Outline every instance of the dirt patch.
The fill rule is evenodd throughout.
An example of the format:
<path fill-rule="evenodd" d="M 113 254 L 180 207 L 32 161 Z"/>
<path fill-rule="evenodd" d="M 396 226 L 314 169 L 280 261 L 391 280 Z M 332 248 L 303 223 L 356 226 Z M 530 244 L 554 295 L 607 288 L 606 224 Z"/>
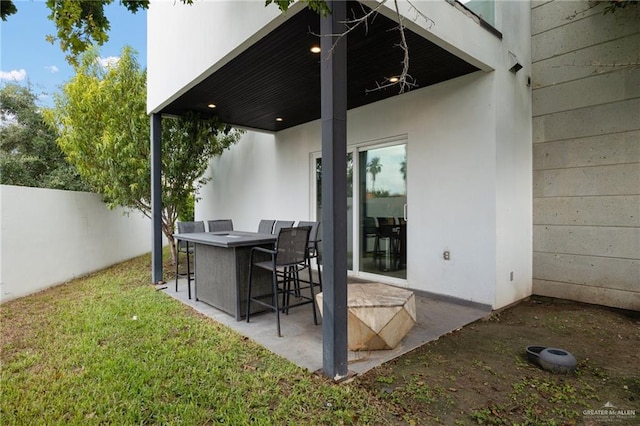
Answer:
<path fill-rule="evenodd" d="M 379 367 L 358 378 L 357 382 L 387 402 L 392 409 L 393 421 L 402 424 L 432 425 L 501 424 L 551 425 L 574 424 L 640 424 L 640 313 L 547 298 L 533 297 L 517 305 L 428 344 L 392 362 Z M 566 349 L 577 358 L 578 366 L 576 372 L 568 375 L 556 374 L 541 369 L 527 360 L 525 349 L 529 344 Z"/>

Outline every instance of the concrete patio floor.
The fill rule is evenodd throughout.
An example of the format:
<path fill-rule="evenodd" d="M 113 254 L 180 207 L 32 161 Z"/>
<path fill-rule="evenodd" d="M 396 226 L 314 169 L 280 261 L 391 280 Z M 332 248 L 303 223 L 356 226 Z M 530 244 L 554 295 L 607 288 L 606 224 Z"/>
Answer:
<path fill-rule="evenodd" d="M 310 304 L 291 309 L 289 315 L 281 315 L 282 338 L 277 336 L 275 313 L 269 312 L 252 315 L 251 322 L 237 321 L 231 316 L 203 302 L 188 298 L 186 279 L 179 279 L 178 292 L 175 292 L 175 281 L 168 282 L 163 292 L 193 308 L 197 311 L 229 327 L 273 352 L 308 370 L 315 372 L 322 369 L 322 328 L 320 315 L 318 325 L 314 325 Z M 486 316 L 490 311 L 490 307 L 438 296 L 415 292 L 417 322 L 397 347 L 391 350 L 363 351 L 348 351 L 348 369 L 353 374 L 361 374 L 377 366 L 400 356 L 428 342 Z M 363 281 L 349 278 L 350 283 Z"/>

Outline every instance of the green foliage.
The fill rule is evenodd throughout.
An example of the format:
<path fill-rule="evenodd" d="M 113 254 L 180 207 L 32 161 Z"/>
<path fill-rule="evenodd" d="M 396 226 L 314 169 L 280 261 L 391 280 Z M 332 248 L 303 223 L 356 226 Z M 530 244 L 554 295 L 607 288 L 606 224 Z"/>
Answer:
<path fill-rule="evenodd" d="M 195 197 L 192 193 L 188 199 L 186 204 L 183 209 L 180 210 L 178 214 L 178 221 L 193 221 L 195 216 Z"/>
<path fill-rule="evenodd" d="M 65 160 L 64 155 L 56 143 L 57 134 L 56 130 L 45 123 L 42 112 L 36 104 L 37 96 L 32 90 L 30 86 L 25 87 L 14 83 L 8 83 L 0 88 L 0 183 L 4 184 L 57 189 L 76 190 L 87 190 L 87 186 L 82 181 L 76 169 Z"/>
<path fill-rule="evenodd" d="M 227 327 L 198 314 L 149 285 L 149 256 L 145 256 L 37 294 L 3 304 L 0 313 L 2 323 L 0 385 L 2 392 L 0 415 L 2 425 L 137 425 L 197 425 L 218 424 L 239 425 L 380 424 L 384 413 L 368 392 L 352 384 L 337 384 L 306 371 L 239 335 Z"/>
<path fill-rule="evenodd" d="M 59 145 L 93 190 L 103 195 L 105 202 L 111 207 L 120 206 L 137 210 L 151 217 L 151 200 L 150 125 L 146 110 L 146 72 L 141 70 L 131 49 L 125 46 L 118 62 L 105 68 L 98 61 L 98 53 L 94 50 L 85 53 L 76 67 L 76 74 L 55 98 L 55 107 L 46 118 L 60 130 Z M 238 140 L 241 133 L 213 119 L 202 119 L 191 112 L 179 118 L 164 120 L 162 127 L 162 165 L 163 231 L 171 243 L 175 222 L 181 213 L 188 211 L 191 198 L 208 179 L 202 178 L 211 157 L 218 155 Z"/>
<path fill-rule="evenodd" d="M 374 157 L 367 163 L 366 168 L 367 172 L 371 174 L 372 176 L 372 188 L 371 192 L 375 193 L 375 185 L 376 175 L 380 173 L 382 170 L 382 164 L 380 161 L 380 157 L 375 156 L 377 157 Z"/>
<path fill-rule="evenodd" d="M 387 190 L 376 190 L 368 192 L 368 196 L 370 196 L 372 198 L 387 198 L 391 196 L 390 192 Z"/>
<path fill-rule="evenodd" d="M 109 40 L 110 22 L 104 12 L 104 7 L 114 2 L 114 0 L 47 0 L 46 5 L 51 11 L 49 19 L 53 21 L 56 27 L 56 35 L 47 35 L 47 40 L 53 44 L 58 41 L 62 51 L 67 53 L 67 61 L 72 64 L 77 65 L 79 55 L 88 50 L 93 46 L 101 46 Z M 119 0 L 119 4 L 133 13 L 149 8 L 149 0 Z M 2 0 L 0 17 L 6 21 L 7 17 L 18 12 L 14 0 Z M 191 4 L 194 0 L 180 0 L 186 4 Z"/>
<path fill-rule="evenodd" d="M 377 376 L 375 380 L 380 383 L 391 384 L 393 383 L 395 379 L 394 378 L 391 374 L 390 376 Z"/>
<path fill-rule="evenodd" d="M 67 52 L 67 61 L 72 64 L 77 64 L 79 55 L 86 51 L 92 46 L 101 46 L 109 40 L 108 32 L 110 28 L 110 22 L 104 12 L 104 6 L 111 4 L 115 0 L 93 0 L 89 1 L 77 0 L 47 0 L 47 6 L 51 11 L 49 18 L 54 22 L 57 31 L 55 35 L 47 35 L 47 40 L 53 44 L 57 40 L 63 52 Z M 623 9 L 630 5 L 637 6 L 640 0 L 603 0 L 609 3 L 603 13 L 614 12 L 619 9 Z M 120 0 L 120 4 L 133 13 L 149 8 L 149 0 Z M 312 10 L 324 16 L 331 12 L 326 0 L 302 0 Z M 6 22 L 8 16 L 16 13 L 17 9 L 13 0 L 1 0 L 0 5 L 0 18 Z M 278 6 L 281 11 L 286 12 L 290 5 L 296 0 L 265 0 L 265 5 L 274 4 Z M 192 4 L 194 0 L 180 0 L 185 4 Z"/>
<path fill-rule="evenodd" d="M 53 44 L 58 41 L 62 51 L 67 53 L 67 62 L 77 65 L 79 55 L 88 50 L 92 46 L 101 46 L 109 40 L 108 32 L 110 28 L 110 22 L 104 12 L 104 6 L 111 4 L 113 0 L 72 1 L 66 0 L 47 0 L 47 6 L 51 11 L 49 18 L 54 22 L 57 31 L 55 35 L 48 35 L 47 40 Z M 120 4 L 133 13 L 149 8 L 149 0 L 120 0 Z M 193 0 L 183 0 L 184 3 L 191 3 Z"/>
<path fill-rule="evenodd" d="M 513 416 L 517 413 L 523 417 L 522 425 L 542 425 L 573 424 L 580 418 L 580 411 L 575 407 L 589 408 L 587 400 L 597 397 L 593 393 L 593 389 L 587 383 L 580 383 L 579 387 L 564 381 L 555 376 L 550 376 L 548 380 L 531 377 L 525 377 L 520 381 L 512 384 L 513 392 L 509 395 L 511 402 L 493 405 L 472 411 L 471 416 L 478 424 L 500 425 L 505 424 L 513 424 Z M 563 423 L 558 422 L 557 419 L 563 419 Z M 547 409 L 541 409 L 544 405 Z"/>
<path fill-rule="evenodd" d="M 303 0 L 303 2 L 307 3 L 310 10 L 314 11 L 325 16 L 331 12 L 331 11 L 325 0 Z M 297 0 L 265 0 L 265 6 L 268 6 L 270 4 L 276 4 L 282 12 L 286 12 L 291 4 Z"/>
<path fill-rule="evenodd" d="M 149 147 L 149 121 L 145 113 L 145 73 L 140 71 L 130 49 L 125 48 L 117 66 L 103 68 L 97 60 L 97 52 L 93 51 L 83 56 L 82 61 L 76 68 L 76 76 L 63 86 L 61 93 L 55 95 L 55 108 L 47 113 L 46 117 L 51 124 L 56 126 L 60 132 L 58 143 L 72 164 L 76 165 L 81 175 L 94 191 L 102 194 L 106 202 L 112 207 L 117 205 L 142 210 L 148 204 L 150 183 L 139 185 L 142 174 L 149 181 L 148 165 Z"/>
<path fill-rule="evenodd" d="M 220 122 L 216 118 L 210 119 L 203 119 L 195 113 L 187 113 L 176 119 L 167 119 L 163 121 L 162 139 L 163 205 L 171 214 L 173 224 L 180 214 L 191 215 L 189 205 L 193 206 L 194 196 L 210 178 L 203 177 L 211 158 L 221 155 L 225 149 L 236 143 L 242 133 Z"/>
<path fill-rule="evenodd" d="M 47 0 L 46 3 L 51 12 L 48 18 L 53 21 L 56 27 L 56 35 L 47 35 L 47 40 L 52 44 L 58 41 L 62 51 L 67 53 L 66 59 L 70 64 L 78 65 L 79 56 L 93 47 L 99 47 L 109 40 L 110 21 L 104 12 L 104 6 L 114 3 L 114 0 Z M 150 0 L 119 0 L 119 3 L 133 13 L 148 9 Z M 324 16 L 331 12 L 325 0 L 304 0 L 310 9 Z M 1 0 L 0 18 L 5 22 L 8 16 L 16 13 L 17 9 L 13 0 Z M 284 13 L 295 0 L 265 0 L 266 6 L 274 2 Z M 181 0 L 181 2 L 188 5 L 192 4 L 194 0 Z"/>
<path fill-rule="evenodd" d="M 4 21 L 6 21 L 8 16 L 9 16 L 16 13 L 17 12 L 17 8 L 16 8 L 14 3 L 10 0 L 3 0 L 1 1 L 0 2 L 0 18 Z"/>

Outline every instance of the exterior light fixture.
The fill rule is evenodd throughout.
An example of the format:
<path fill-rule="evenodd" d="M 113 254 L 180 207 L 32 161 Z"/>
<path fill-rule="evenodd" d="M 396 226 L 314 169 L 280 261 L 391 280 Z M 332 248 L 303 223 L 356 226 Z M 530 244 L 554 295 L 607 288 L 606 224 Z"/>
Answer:
<path fill-rule="evenodd" d="M 509 71 L 515 74 L 516 73 L 521 69 L 523 68 L 515 54 L 510 51 L 508 52 L 509 60 Z"/>
<path fill-rule="evenodd" d="M 209 109 L 210 108 L 212 109 L 217 107 L 216 106 L 216 105 L 212 103 L 211 103 L 207 105 Z"/>
<path fill-rule="evenodd" d="M 398 82 L 399 80 L 400 79 L 396 76 L 393 76 L 389 78 L 389 82 L 394 83 Z"/>
<path fill-rule="evenodd" d="M 311 47 L 310 50 L 312 53 L 316 54 L 321 52 L 321 50 L 320 46 L 316 45 L 315 45 Z"/>
<path fill-rule="evenodd" d="M 281 117 L 277 117 L 276 120 L 278 122 L 282 122 L 283 120 L 283 118 Z"/>

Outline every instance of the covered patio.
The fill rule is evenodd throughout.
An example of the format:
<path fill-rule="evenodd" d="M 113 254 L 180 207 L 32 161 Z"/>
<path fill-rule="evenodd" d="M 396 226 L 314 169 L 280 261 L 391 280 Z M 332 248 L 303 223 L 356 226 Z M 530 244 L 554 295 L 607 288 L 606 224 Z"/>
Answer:
<path fill-rule="evenodd" d="M 267 135 L 280 142 L 274 150 L 279 152 L 273 163 L 277 173 L 262 176 L 280 177 L 278 183 L 286 181 L 291 193 L 302 179 L 288 179 L 276 165 L 282 157 L 298 156 L 296 173 L 307 169 L 311 151 L 305 152 L 302 140 L 286 149 L 288 139 L 298 130 L 313 127 L 316 133 L 309 141 L 320 142 L 322 163 L 322 174 L 318 189 L 322 194 L 322 209 L 317 211 L 308 203 L 308 212 L 294 213 L 300 217 L 321 221 L 323 228 L 323 306 L 326 313 L 323 325 L 315 327 L 312 320 L 292 320 L 297 311 L 282 320 L 284 339 L 276 338 L 273 315 L 257 315 L 251 324 L 239 322 L 201 302 L 186 299 L 186 284 L 177 295 L 169 285 L 167 292 L 200 311 L 235 329 L 269 349 L 312 371 L 323 369 L 325 375 L 338 379 L 346 377 L 347 372 L 360 373 L 486 315 L 490 308 L 485 297 L 468 297 L 485 303 L 465 302 L 445 296 L 430 297 L 416 291 L 417 323 L 399 346 L 392 350 L 361 353 L 347 352 L 347 287 L 348 280 L 347 225 L 347 111 L 369 106 L 378 110 L 382 102 L 398 102 L 399 88 L 389 84 L 401 74 L 403 53 L 397 46 L 396 17 L 391 9 L 383 8 L 370 23 L 342 37 L 336 35 L 346 33 L 345 21 L 350 17 L 363 15 L 371 11 L 362 2 L 329 2 L 333 13 L 324 18 L 298 4 L 221 58 L 188 84 L 156 106 L 151 114 L 152 170 L 154 218 L 153 282 L 158 282 L 162 275 L 160 221 L 156 218 L 161 208 L 160 180 L 161 176 L 160 162 L 162 117 L 179 116 L 188 111 L 195 111 L 204 116 L 216 116 L 224 123 L 250 131 L 249 138 Z M 412 89 L 424 88 L 458 78 L 471 82 L 483 79 L 484 75 L 477 71 L 490 71 L 491 67 L 482 61 L 439 40 L 429 31 L 430 23 L 406 21 L 405 34 L 412 53 L 411 81 L 416 85 Z M 370 141 L 410 134 L 406 129 L 388 136 L 395 124 L 372 136 L 367 137 Z M 304 189 L 292 202 L 297 205 L 311 199 L 310 190 Z M 419 279 L 398 284 L 413 290 L 429 280 Z M 502 36 L 493 31 L 490 40 L 492 47 Z M 407 113 L 403 118 L 410 117 L 418 123 L 423 115 Z M 237 209 L 225 215 L 235 217 L 243 207 L 238 200 Z M 374 117 L 388 117 L 376 112 L 365 121 L 375 122 Z M 389 112 L 398 112 L 411 107 L 407 105 L 400 108 L 389 108 Z M 235 182 L 231 172 L 224 175 L 228 182 Z M 409 98 L 422 102 L 427 98 L 416 95 Z M 413 142 L 418 150 L 424 149 L 425 143 Z M 261 205 L 259 198 L 252 198 L 252 205 Z M 470 284 L 474 288 L 483 288 L 484 283 Z M 255 183 L 243 193 L 252 193 Z M 465 93 L 462 106 L 469 104 Z M 256 152 L 269 145 L 255 146 Z M 321 54 L 312 50 L 319 44 Z M 456 19 L 468 18 L 463 12 Z M 219 212 L 210 217 L 221 217 Z"/>
<path fill-rule="evenodd" d="M 167 285 L 163 292 L 208 317 L 229 327 L 233 330 L 297 365 L 312 372 L 319 372 L 323 368 L 322 324 L 315 326 L 308 307 L 303 306 L 292 309 L 289 314 L 281 316 L 282 337 L 277 337 L 275 315 L 269 312 L 253 315 L 249 324 L 244 320 L 238 321 L 232 316 L 194 298 L 189 299 L 187 293 L 187 278 L 178 280 L 178 293 L 172 281 Z M 348 351 L 348 369 L 350 375 L 358 375 L 409 352 L 430 341 L 436 340 L 440 337 L 488 315 L 492 309 L 488 306 L 421 292 L 415 292 L 416 323 L 398 346 L 391 350 L 357 351 Z M 360 283 L 362 281 L 349 276 L 348 284 Z"/>

